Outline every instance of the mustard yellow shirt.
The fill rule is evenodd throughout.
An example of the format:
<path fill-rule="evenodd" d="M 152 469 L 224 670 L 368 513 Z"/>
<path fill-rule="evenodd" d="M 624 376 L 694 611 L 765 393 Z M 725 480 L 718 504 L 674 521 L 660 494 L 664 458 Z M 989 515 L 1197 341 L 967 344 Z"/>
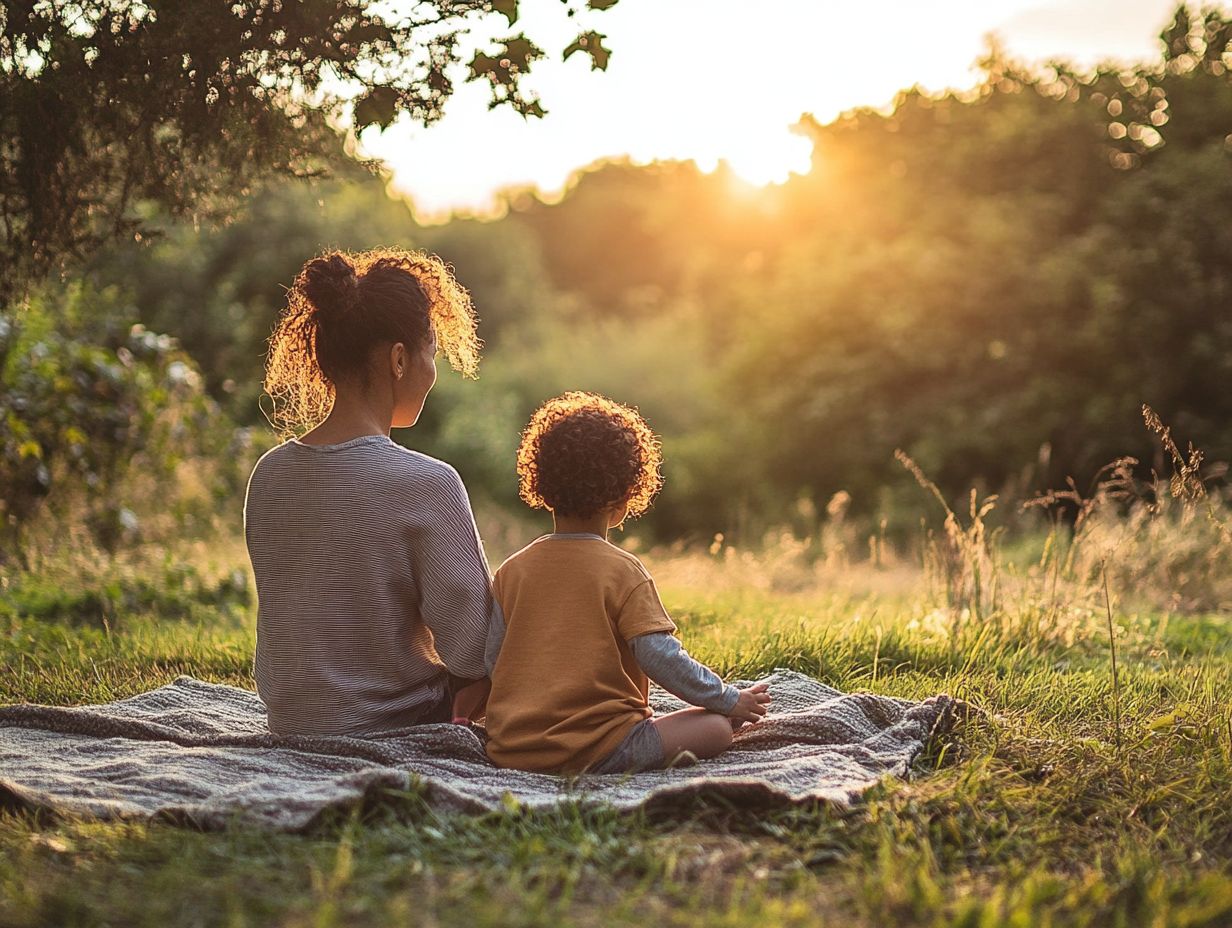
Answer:
<path fill-rule="evenodd" d="M 497 765 L 541 772 L 577 773 L 610 755 L 638 722 L 653 714 L 648 705 L 649 680 L 637 665 L 627 641 L 643 634 L 676 631 L 648 572 L 637 558 L 597 536 L 548 536 L 542 537 L 509 558 L 496 572 L 492 588 L 505 616 L 505 637 L 491 675 L 492 687 L 487 709 L 488 754 Z"/>

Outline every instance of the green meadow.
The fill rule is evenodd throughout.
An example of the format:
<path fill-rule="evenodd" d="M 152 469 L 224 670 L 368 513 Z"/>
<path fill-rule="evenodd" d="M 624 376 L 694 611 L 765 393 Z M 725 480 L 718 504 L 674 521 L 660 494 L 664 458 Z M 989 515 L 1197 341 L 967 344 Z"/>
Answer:
<path fill-rule="evenodd" d="M 22 809 L 0 813 L 0 925 L 593 925 L 1091 925 L 1214 926 L 1232 923 L 1232 623 L 1218 612 L 1181 612 L 1152 604 L 1149 577 L 1100 560 L 1094 579 L 1084 577 L 1083 544 L 1094 551 L 1109 523 L 1064 543 L 1045 537 L 1001 551 L 956 514 L 956 529 L 921 538 L 919 559 L 851 559 L 833 531 L 803 540 L 784 534 L 749 552 L 716 543 L 705 551 L 644 551 L 690 651 L 728 677 L 752 678 L 779 666 L 811 674 L 835 687 L 920 698 L 944 691 L 960 696 L 976 710 L 966 724 L 921 756 L 909 781 L 888 780 L 850 809 L 813 805 L 766 813 L 706 803 L 648 815 L 508 809 L 483 817 L 435 814 L 412 793 L 398 793 L 298 834 L 271 834 L 240 828 L 210 834 L 162 824 L 64 820 Z M 222 539 L 213 544 L 114 558 L 56 555 L 6 578 L 0 624 L 0 702 L 82 703 L 121 699 L 184 675 L 251 687 L 254 618 L 241 542 Z M 1160 516 L 1130 536 L 1123 521 L 1116 551 L 1140 558 L 1142 545 L 1213 523 Z"/>

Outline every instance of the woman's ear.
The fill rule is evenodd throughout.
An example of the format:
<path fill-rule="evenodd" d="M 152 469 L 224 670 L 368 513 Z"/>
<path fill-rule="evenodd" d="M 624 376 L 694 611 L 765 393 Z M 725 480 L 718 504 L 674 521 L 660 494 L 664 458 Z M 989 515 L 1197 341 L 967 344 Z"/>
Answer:
<path fill-rule="evenodd" d="M 405 345 L 401 342 L 395 342 L 390 349 L 390 370 L 391 374 L 395 379 L 400 380 L 405 376 L 407 368 L 407 356 Z"/>

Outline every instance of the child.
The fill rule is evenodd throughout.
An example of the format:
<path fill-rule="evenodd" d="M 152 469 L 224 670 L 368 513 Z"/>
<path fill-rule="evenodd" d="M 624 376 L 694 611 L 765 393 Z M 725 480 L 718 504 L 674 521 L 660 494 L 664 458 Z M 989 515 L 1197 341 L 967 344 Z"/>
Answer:
<path fill-rule="evenodd" d="M 661 485 L 659 442 L 636 411 L 594 394 L 572 392 L 547 402 L 535 413 L 523 435 L 517 458 L 521 497 L 531 506 L 552 511 L 555 529 L 509 558 L 495 574 L 493 590 L 505 622 L 495 621 L 489 635 L 490 696 L 487 710 L 488 754 L 497 765 L 552 773 L 616 773 L 665 768 L 687 753 L 701 759 L 717 755 L 730 745 L 734 728 L 761 720 L 771 700 L 765 684 L 738 691 L 684 652 L 648 572 L 636 557 L 607 542 L 607 530 L 646 510 Z M 648 677 L 694 707 L 655 718 L 648 704 Z"/>

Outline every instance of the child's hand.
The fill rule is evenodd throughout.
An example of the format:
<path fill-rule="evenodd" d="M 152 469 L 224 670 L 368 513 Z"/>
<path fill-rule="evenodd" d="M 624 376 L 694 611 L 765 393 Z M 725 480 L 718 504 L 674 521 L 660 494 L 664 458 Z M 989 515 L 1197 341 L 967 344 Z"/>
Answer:
<path fill-rule="evenodd" d="M 728 715 L 734 723 L 755 723 L 761 720 L 767 713 L 771 700 L 768 684 L 762 683 L 739 691 L 739 699 Z"/>

